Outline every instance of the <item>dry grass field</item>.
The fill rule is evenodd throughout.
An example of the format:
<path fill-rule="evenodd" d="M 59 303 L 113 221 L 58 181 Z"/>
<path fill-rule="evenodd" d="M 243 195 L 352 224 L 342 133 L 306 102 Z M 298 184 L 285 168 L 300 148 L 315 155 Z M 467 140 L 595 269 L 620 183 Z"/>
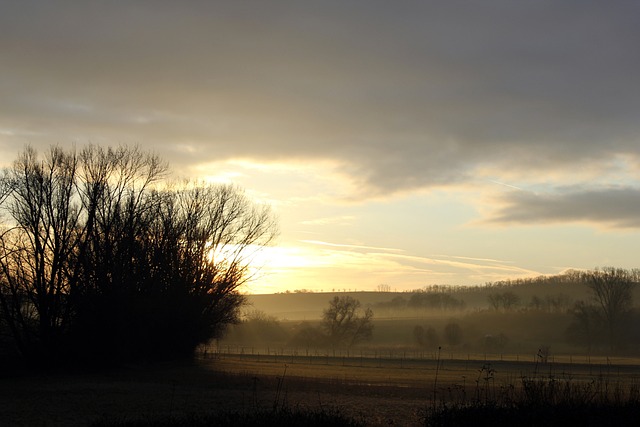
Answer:
<path fill-rule="evenodd" d="M 493 371 L 492 383 L 505 385 L 513 384 L 524 377 L 555 377 L 570 378 L 577 381 L 588 381 L 592 379 L 607 379 L 611 382 L 618 382 L 626 384 L 640 384 L 640 359 L 632 358 L 613 358 L 601 357 L 595 358 L 555 357 L 553 361 L 545 363 L 519 357 L 507 355 L 495 359 L 475 358 L 449 358 L 443 353 L 439 359 L 422 359 L 377 357 L 359 357 L 357 354 L 351 357 L 272 355 L 222 355 L 201 360 L 203 367 L 241 374 L 252 375 L 268 375 L 312 379 L 320 381 L 338 381 L 347 384 L 406 387 L 432 390 L 435 384 L 440 387 L 445 387 L 463 383 L 475 385 L 477 378 L 483 376 L 482 371 L 488 367 Z M 436 382 L 436 370 L 438 375 Z"/>
<path fill-rule="evenodd" d="M 100 373 L 46 373 L 10 376 L 0 380 L 0 416 L 4 426 L 84 426 L 98 420 L 158 419 L 224 411 L 248 412 L 259 408 L 290 407 L 326 411 L 339 411 L 367 425 L 424 425 L 428 409 L 446 403 L 469 403 L 517 394 L 523 385 L 523 378 L 535 379 L 548 390 L 550 385 L 572 385 L 572 390 L 584 390 L 589 396 L 637 393 L 640 382 L 640 360 L 627 359 L 579 361 L 558 359 L 545 364 L 505 357 L 501 360 L 455 359 L 425 360 L 294 356 L 211 355 L 190 362 L 131 366 Z"/>

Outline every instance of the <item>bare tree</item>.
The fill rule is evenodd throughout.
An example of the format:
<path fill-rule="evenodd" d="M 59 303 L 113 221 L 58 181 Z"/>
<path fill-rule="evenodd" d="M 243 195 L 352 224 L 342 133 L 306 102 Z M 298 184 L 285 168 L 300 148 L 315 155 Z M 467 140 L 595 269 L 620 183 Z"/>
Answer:
<path fill-rule="evenodd" d="M 8 228 L 3 232 L 0 244 L 0 267 L 2 275 L 0 298 L 3 316 L 15 339 L 15 343 L 24 355 L 39 347 L 48 352 L 54 351 L 59 336 L 65 332 L 69 321 L 69 314 L 67 307 L 68 283 L 66 279 L 71 254 L 76 250 L 79 239 L 79 222 L 80 208 L 74 196 L 74 186 L 77 161 L 75 155 L 66 153 L 59 148 L 53 146 L 42 161 L 38 159 L 36 151 L 28 147 L 4 176 L 4 187 L 10 189 L 1 205 L 9 216 Z"/>
<path fill-rule="evenodd" d="M 83 349 L 89 358 L 99 356 L 112 359 L 126 358 L 143 353 L 163 353 L 153 344 L 160 329 L 167 329 L 163 323 L 177 317 L 166 312 L 162 288 L 149 287 L 148 272 L 154 270 L 154 265 L 149 262 L 147 252 L 155 243 L 152 231 L 155 223 L 159 218 L 161 200 L 154 188 L 165 176 L 168 166 L 155 155 L 141 151 L 138 147 L 104 148 L 90 145 L 80 152 L 77 191 L 84 209 L 83 240 L 78 251 L 73 271 L 70 276 L 74 317 L 73 342 L 85 342 Z M 189 305 L 179 301 L 176 295 L 176 302 L 185 310 L 190 310 Z M 158 282 L 171 283 L 171 277 L 166 276 Z M 154 326 L 149 318 L 154 315 L 159 316 Z M 178 343 L 172 343 L 172 348 L 182 348 Z M 167 339 L 173 339 L 168 333 Z"/>
<path fill-rule="evenodd" d="M 329 303 L 329 308 L 325 309 L 323 313 L 323 321 L 322 325 L 328 337 L 331 344 L 335 347 L 339 347 L 344 346 L 349 347 L 359 342 L 370 339 L 372 335 L 373 325 L 372 321 L 373 317 L 373 311 L 369 308 L 362 310 L 359 301 L 349 296 L 340 297 L 336 296 Z"/>
<path fill-rule="evenodd" d="M 634 272 L 619 268 L 609 267 L 605 267 L 584 273 L 585 282 L 591 291 L 593 299 L 605 323 L 608 335 L 609 347 L 613 350 L 619 343 L 623 329 L 623 322 L 626 316 L 628 315 L 632 305 L 632 291 L 635 284 L 635 276 Z"/>
<path fill-rule="evenodd" d="M 153 353 L 189 353 L 197 344 L 221 335 L 226 325 L 237 321 L 240 307 L 244 299 L 237 289 L 256 275 L 252 269 L 255 254 L 274 239 L 277 233 L 275 220 L 268 206 L 253 204 L 239 188 L 230 185 L 214 186 L 186 182 L 169 189 L 145 191 L 153 182 L 156 161 L 131 162 L 148 167 L 140 173 L 132 168 L 117 174 L 116 186 L 110 190 L 106 181 L 96 202 L 96 220 L 84 264 L 84 279 L 94 283 L 87 290 L 96 304 L 84 304 L 81 309 L 82 325 L 87 329 L 101 332 L 93 335 L 95 346 L 113 348 L 106 336 L 122 348 L 151 358 Z M 136 176 L 141 177 L 140 183 L 132 190 L 126 183 L 137 183 Z M 117 316 L 110 315 L 115 305 L 120 307 Z M 106 263 L 94 262 L 106 257 Z"/>
<path fill-rule="evenodd" d="M 596 306 L 580 302 L 576 302 L 572 311 L 574 320 L 567 328 L 565 332 L 566 339 L 570 343 L 578 346 L 582 346 L 589 352 L 601 341 L 603 326 L 602 318 Z"/>
<path fill-rule="evenodd" d="M 216 186 L 185 184 L 181 189 L 164 194 L 154 231 L 154 238 L 145 240 L 152 243 L 152 248 L 144 252 L 150 255 L 145 264 L 156 267 L 156 273 L 150 271 L 149 278 L 151 284 L 163 283 L 157 278 L 170 277 L 171 293 L 184 295 L 196 304 L 196 310 L 204 321 L 202 330 L 188 328 L 193 335 L 190 340 L 195 344 L 212 337 L 219 337 L 227 324 L 237 321 L 240 307 L 244 299 L 237 289 L 259 273 L 253 261 L 257 252 L 267 245 L 271 244 L 277 233 L 276 223 L 268 206 L 253 204 L 239 188 L 230 185 Z M 175 333 L 185 339 L 185 327 Z"/>

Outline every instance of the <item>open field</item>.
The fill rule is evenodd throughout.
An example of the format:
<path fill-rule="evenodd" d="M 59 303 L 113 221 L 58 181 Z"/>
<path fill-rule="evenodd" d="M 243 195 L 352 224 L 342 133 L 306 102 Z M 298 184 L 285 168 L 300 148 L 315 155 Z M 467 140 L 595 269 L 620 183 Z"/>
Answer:
<path fill-rule="evenodd" d="M 574 361 L 573 357 L 557 357 L 556 361 L 544 363 L 521 360 L 517 360 L 517 356 L 505 356 L 501 359 L 457 358 L 447 358 L 444 354 L 438 359 L 420 359 L 377 357 L 349 357 L 286 355 L 226 355 L 222 354 L 211 359 L 206 359 L 201 362 L 208 369 L 221 369 L 227 372 L 254 376 L 258 375 L 313 380 L 318 382 L 340 384 L 344 386 L 363 386 L 411 389 L 416 397 L 422 397 L 426 401 L 434 397 L 434 388 L 438 400 L 447 399 L 447 392 L 456 387 L 459 393 L 473 394 L 479 386 L 485 390 L 487 385 L 493 388 L 519 387 L 523 378 L 570 381 L 576 383 L 607 382 L 609 386 L 617 385 L 624 388 L 640 386 L 640 360 L 632 358 L 589 358 L 590 362 Z"/>
<path fill-rule="evenodd" d="M 232 369 L 231 374 L 221 371 L 234 364 L 229 358 L 222 363 L 215 360 L 199 360 L 189 364 L 168 364 L 148 366 L 135 366 L 106 373 L 42 374 L 4 378 L 0 383 L 0 416 L 6 426 L 85 426 L 97 420 L 110 419 L 160 419 L 224 411 L 251 412 L 257 409 L 270 409 L 275 406 L 328 411 L 340 410 L 344 413 L 366 421 L 367 425 L 385 425 L 390 418 L 409 426 L 417 421 L 424 401 L 422 390 L 384 385 L 347 384 L 340 380 L 319 381 L 313 378 L 287 376 L 282 380 L 283 371 L 275 374 L 284 364 L 270 364 L 274 371 L 252 372 Z M 325 378 L 332 377 L 327 372 Z"/>
<path fill-rule="evenodd" d="M 81 426 L 100 419 L 148 419 L 223 411 L 246 411 L 277 406 L 338 410 L 369 425 L 420 425 L 424 423 L 425 410 L 435 403 L 482 400 L 501 393 L 518 391 L 522 384 L 522 377 L 561 384 L 583 384 L 593 393 L 636 392 L 640 383 L 640 359 L 593 360 L 589 363 L 564 360 L 543 364 L 506 357 L 502 360 L 458 359 L 409 359 L 288 355 L 211 355 L 188 363 L 172 363 L 143 366 L 137 365 L 101 373 L 27 374 L 3 378 L 0 382 L 0 413 L 6 425 L 31 426 Z"/>

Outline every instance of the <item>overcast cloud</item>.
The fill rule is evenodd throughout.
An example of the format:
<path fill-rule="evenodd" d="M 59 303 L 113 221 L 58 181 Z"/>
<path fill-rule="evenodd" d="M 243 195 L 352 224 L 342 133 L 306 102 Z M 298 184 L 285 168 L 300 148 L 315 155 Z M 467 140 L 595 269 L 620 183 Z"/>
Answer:
<path fill-rule="evenodd" d="M 360 191 L 353 198 L 380 197 L 433 187 L 468 185 L 480 177 L 497 179 L 506 174 L 514 181 L 549 185 L 548 194 L 512 192 L 490 221 L 509 223 L 530 223 L 584 220 L 620 227 L 640 227 L 637 181 L 640 156 L 640 2 L 567 1 L 305 2 L 171 2 L 0 2 L 0 142 L 3 153 L 14 153 L 27 142 L 41 149 L 53 143 L 150 143 L 175 166 L 237 158 L 271 161 L 293 159 L 335 160 Z M 598 169 L 607 164 L 607 173 L 581 178 L 580 188 L 553 192 L 567 182 L 555 182 L 553 177 Z"/>
<path fill-rule="evenodd" d="M 538 194 L 527 192 L 514 192 L 503 199 L 504 204 L 489 221 L 497 223 L 527 224 L 577 222 L 601 224 L 615 228 L 640 228 L 640 188 L 610 188 L 609 189 L 581 190 L 566 189 L 550 194 Z"/>

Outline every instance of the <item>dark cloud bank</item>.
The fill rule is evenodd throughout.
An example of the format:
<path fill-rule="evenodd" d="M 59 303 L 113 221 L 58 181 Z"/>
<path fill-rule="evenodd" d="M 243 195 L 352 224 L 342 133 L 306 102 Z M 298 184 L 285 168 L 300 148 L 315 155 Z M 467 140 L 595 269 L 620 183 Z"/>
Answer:
<path fill-rule="evenodd" d="M 0 129 L 4 148 L 29 143 L 40 146 L 71 141 L 151 144 L 176 165 L 246 156 L 260 160 L 314 158 L 337 159 L 360 186 L 362 197 L 386 195 L 423 188 L 468 182 L 479 170 L 537 175 L 566 170 L 588 168 L 622 155 L 638 161 L 640 126 L 640 2 L 539 1 L 441 2 L 195 2 L 147 2 L 115 3 L 4 3 L 0 15 Z M 588 220 L 635 228 L 637 205 L 625 197 L 638 197 L 636 188 L 608 190 L 584 190 L 539 196 L 515 193 L 492 220 L 506 222 Z"/>
<path fill-rule="evenodd" d="M 590 190 L 581 189 L 573 190 L 563 190 L 550 194 L 537 194 L 529 192 L 514 192 L 501 201 L 506 204 L 496 211 L 489 222 L 506 224 L 528 224 L 551 223 L 582 222 L 603 224 L 613 228 L 640 228 L 640 188 L 611 188 Z"/>

